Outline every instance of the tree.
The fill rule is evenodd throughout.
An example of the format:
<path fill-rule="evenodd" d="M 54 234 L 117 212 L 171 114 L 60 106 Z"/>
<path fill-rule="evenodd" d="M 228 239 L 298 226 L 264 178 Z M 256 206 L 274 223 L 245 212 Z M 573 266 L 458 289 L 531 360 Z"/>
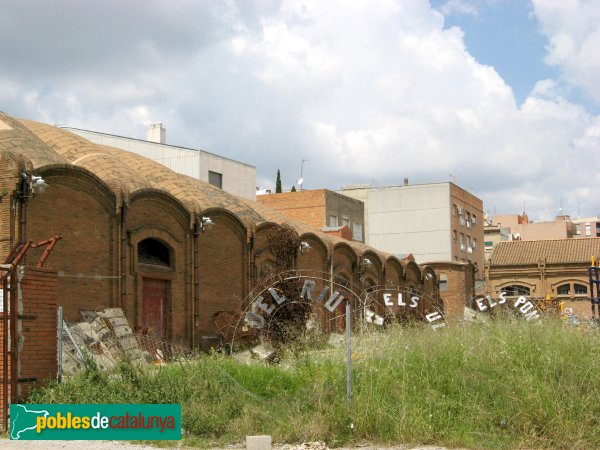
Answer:
<path fill-rule="evenodd" d="M 294 184 L 291 189 L 291 192 L 296 192 L 296 189 Z"/>
<path fill-rule="evenodd" d="M 280 170 L 278 169 L 277 173 L 276 186 L 276 193 L 282 193 L 282 187 L 280 174 Z"/>

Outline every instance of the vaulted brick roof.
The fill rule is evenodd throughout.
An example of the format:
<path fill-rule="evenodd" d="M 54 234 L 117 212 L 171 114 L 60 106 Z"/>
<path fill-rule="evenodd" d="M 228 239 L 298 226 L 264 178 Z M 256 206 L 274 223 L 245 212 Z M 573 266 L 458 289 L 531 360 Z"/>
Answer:
<path fill-rule="evenodd" d="M 544 260 L 549 264 L 572 263 L 587 263 L 591 262 L 591 256 L 600 256 L 600 238 L 575 238 L 571 239 L 548 240 L 532 241 L 507 241 L 496 244 L 491 259 L 491 266 L 524 265 L 537 264 L 540 260 Z"/>

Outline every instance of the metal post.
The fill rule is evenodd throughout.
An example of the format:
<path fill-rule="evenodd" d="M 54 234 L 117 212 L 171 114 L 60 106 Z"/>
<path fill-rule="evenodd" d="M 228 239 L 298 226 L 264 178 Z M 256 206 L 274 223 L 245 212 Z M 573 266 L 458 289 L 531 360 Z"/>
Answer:
<path fill-rule="evenodd" d="M 62 383 L 63 353 L 63 311 L 62 306 L 59 306 L 57 312 L 57 374 L 57 381 L 59 384 Z"/>
<path fill-rule="evenodd" d="M 3 326 L 3 370 L 2 379 L 3 387 L 2 385 L 3 392 L 1 409 L 3 416 L 2 431 L 8 431 L 9 393 L 9 331 L 8 327 L 9 325 L 8 319 L 9 309 L 9 295 L 8 281 L 6 277 L 2 278 L 3 302 L 2 318 Z"/>
<path fill-rule="evenodd" d="M 345 301 L 346 321 L 346 373 L 347 395 L 348 404 L 352 405 L 352 377 L 351 360 L 352 356 L 351 341 L 351 306 L 350 302 L 347 298 Z"/>

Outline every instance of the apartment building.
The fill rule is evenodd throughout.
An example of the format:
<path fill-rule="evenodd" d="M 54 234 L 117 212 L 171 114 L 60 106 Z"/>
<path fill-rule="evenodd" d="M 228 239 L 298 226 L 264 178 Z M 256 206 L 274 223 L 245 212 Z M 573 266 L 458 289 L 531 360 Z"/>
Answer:
<path fill-rule="evenodd" d="M 365 211 L 365 243 L 392 254 L 403 254 L 412 253 L 418 263 L 424 263 L 440 261 L 473 262 L 478 270 L 476 278 L 481 280 L 484 259 L 483 206 L 482 200 L 451 182 L 420 184 L 409 184 L 406 178 L 404 184 L 397 186 L 376 187 L 368 185 L 343 186 L 339 193 L 363 201 Z"/>

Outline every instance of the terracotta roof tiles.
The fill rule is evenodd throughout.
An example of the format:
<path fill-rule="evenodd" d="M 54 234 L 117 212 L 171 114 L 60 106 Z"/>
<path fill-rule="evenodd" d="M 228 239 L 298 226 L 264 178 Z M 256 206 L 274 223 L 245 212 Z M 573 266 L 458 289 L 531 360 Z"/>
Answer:
<path fill-rule="evenodd" d="M 496 244 L 491 259 L 491 266 L 522 265 L 527 265 L 536 264 L 543 259 L 549 264 L 568 263 L 585 263 L 591 261 L 591 256 L 600 256 L 600 238 L 573 238 L 571 239 L 548 240 L 532 241 L 506 241 Z"/>

